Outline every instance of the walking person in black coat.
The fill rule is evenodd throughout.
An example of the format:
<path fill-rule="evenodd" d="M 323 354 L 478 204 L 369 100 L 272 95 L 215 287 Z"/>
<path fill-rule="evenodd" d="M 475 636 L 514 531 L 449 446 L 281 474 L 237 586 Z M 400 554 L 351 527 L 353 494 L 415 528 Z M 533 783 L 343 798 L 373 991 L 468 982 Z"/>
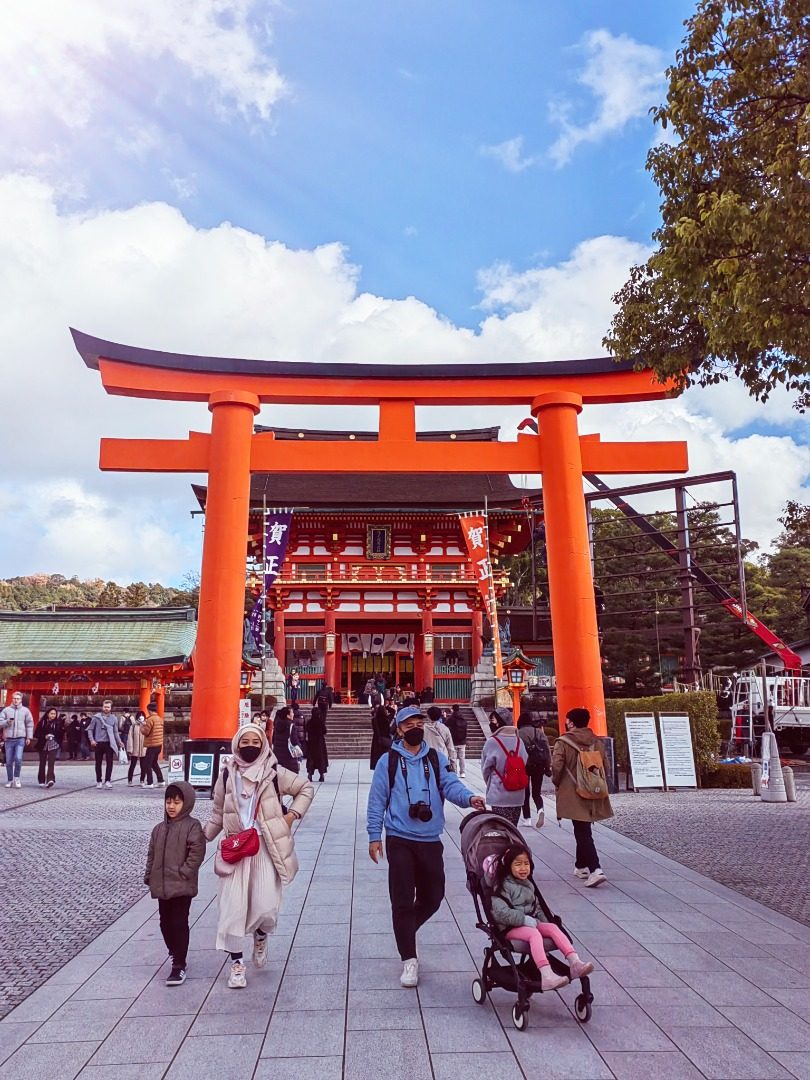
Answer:
<path fill-rule="evenodd" d="M 305 722 L 306 754 L 306 766 L 309 779 L 312 780 L 315 771 L 319 772 L 319 781 L 323 783 L 328 767 L 328 757 L 326 743 L 326 729 L 325 718 L 321 709 L 313 707 L 310 718 Z"/>
<path fill-rule="evenodd" d="M 544 823 L 544 805 L 541 791 L 544 776 L 551 776 L 551 752 L 549 742 L 542 725 L 535 724 L 532 714 L 523 711 L 518 718 L 518 735 L 523 742 L 527 752 L 526 770 L 529 780 L 525 793 L 522 813 L 524 821 L 530 821 L 530 795 L 533 800 L 537 811 L 536 828 L 541 828 Z"/>
<path fill-rule="evenodd" d="M 370 754 L 370 767 L 373 771 L 380 757 L 390 749 L 392 741 L 391 732 L 391 713 L 387 706 L 381 705 L 375 710 L 372 720 L 372 738 Z"/>
<path fill-rule="evenodd" d="M 63 725 L 60 719 L 56 708 L 51 707 L 47 709 L 36 725 L 33 735 L 39 758 L 38 780 L 39 786 L 53 787 L 55 783 L 55 762 L 61 743 L 64 732 Z"/>
<path fill-rule="evenodd" d="M 299 764 L 291 750 L 292 720 L 290 707 L 286 706 L 277 710 L 273 722 L 272 749 L 279 765 L 295 773 L 299 772 Z"/>

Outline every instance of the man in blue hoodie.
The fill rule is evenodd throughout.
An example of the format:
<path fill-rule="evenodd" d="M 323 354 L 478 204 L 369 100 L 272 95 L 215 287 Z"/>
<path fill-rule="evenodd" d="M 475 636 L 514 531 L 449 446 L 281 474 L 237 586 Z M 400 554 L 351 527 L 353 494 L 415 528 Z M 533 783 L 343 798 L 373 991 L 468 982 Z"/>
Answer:
<path fill-rule="evenodd" d="M 405 988 L 418 985 L 418 963 L 416 951 L 416 932 L 438 910 L 444 897 L 445 881 L 441 837 L 445 824 L 443 802 L 445 798 L 463 808 L 485 809 L 484 798 L 473 794 L 449 768 L 447 757 L 439 751 L 430 750 L 424 739 L 425 718 L 417 706 L 409 706 L 399 710 L 395 718 L 397 738 L 390 751 L 382 755 L 375 768 L 367 805 L 367 829 L 369 837 L 369 856 L 376 864 L 383 856 L 382 832 L 385 827 L 393 927 L 398 949 L 404 965 L 400 982 Z M 391 756 L 396 760 L 392 782 L 389 762 Z"/>

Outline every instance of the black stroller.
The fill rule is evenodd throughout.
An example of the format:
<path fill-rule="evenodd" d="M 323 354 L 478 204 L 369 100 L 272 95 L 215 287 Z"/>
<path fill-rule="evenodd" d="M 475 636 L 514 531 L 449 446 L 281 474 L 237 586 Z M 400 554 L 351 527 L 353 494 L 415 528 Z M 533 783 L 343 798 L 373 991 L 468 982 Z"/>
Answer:
<path fill-rule="evenodd" d="M 483 862 L 490 856 L 498 857 L 513 843 L 526 843 L 519 830 L 506 819 L 487 811 L 478 811 L 465 816 L 461 823 L 461 851 L 467 873 L 467 886 L 474 899 L 478 928 L 487 934 L 491 942 L 485 949 L 485 958 L 480 978 L 472 982 L 472 997 L 479 1005 L 485 1001 L 487 993 L 496 986 L 518 994 L 512 1009 L 512 1018 L 515 1028 L 521 1031 L 527 1028 L 531 995 L 542 992 L 539 972 L 531 957 L 528 942 L 509 941 L 494 923 L 491 910 L 491 889 Z M 580 979 L 581 990 L 574 1003 L 576 1017 L 583 1024 L 591 1019 L 593 997 L 588 976 Z M 547 937 L 544 944 L 552 970 L 559 975 L 569 975 L 569 968 L 562 958 L 554 954 L 556 947 Z M 556 924 L 565 932 L 561 919 L 551 912 L 536 884 L 531 881 L 546 921 Z"/>

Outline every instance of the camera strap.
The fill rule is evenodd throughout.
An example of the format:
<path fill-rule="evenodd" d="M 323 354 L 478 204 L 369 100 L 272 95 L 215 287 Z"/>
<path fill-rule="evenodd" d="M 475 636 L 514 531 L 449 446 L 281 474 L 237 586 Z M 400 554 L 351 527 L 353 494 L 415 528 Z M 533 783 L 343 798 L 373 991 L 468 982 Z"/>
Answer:
<path fill-rule="evenodd" d="M 410 795 L 407 778 L 407 765 L 403 755 L 396 753 L 393 749 L 388 751 L 388 769 L 389 791 L 386 810 L 390 802 L 397 771 L 397 758 L 402 770 L 409 802 L 410 804 Z M 430 778 L 429 765 L 433 770 L 440 799 L 443 801 L 439 776 L 439 762 L 438 755 L 435 749 L 429 748 L 427 755 L 422 759 L 428 791 L 430 791 Z"/>

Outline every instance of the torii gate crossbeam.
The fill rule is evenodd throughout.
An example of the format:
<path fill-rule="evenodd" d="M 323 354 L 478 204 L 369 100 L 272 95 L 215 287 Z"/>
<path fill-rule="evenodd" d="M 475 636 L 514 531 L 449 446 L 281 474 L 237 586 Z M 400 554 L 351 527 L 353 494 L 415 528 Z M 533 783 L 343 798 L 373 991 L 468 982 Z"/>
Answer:
<path fill-rule="evenodd" d="M 145 350 L 101 340 L 72 330 L 75 345 L 89 367 L 99 370 L 105 389 L 112 394 L 168 400 L 206 401 L 212 414 L 211 433 L 190 433 L 188 440 L 102 439 L 100 465 L 104 470 L 208 473 L 208 485 L 191 724 L 193 738 L 224 738 L 237 725 L 243 617 L 245 554 L 251 472 L 377 473 L 411 471 L 427 475 L 440 472 L 542 473 L 551 617 L 560 715 L 577 706 L 589 707 L 597 733 L 607 733 L 582 473 L 620 474 L 685 472 L 688 466 L 685 442 L 602 443 L 599 436 L 579 436 L 577 417 L 584 404 L 641 402 L 670 396 L 674 387 L 656 382 L 651 372 L 609 359 L 478 366 L 309 364 L 193 356 Z M 275 441 L 272 433 L 253 434 L 253 421 L 262 403 L 377 404 L 380 417 L 378 441 L 359 443 L 310 440 L 300 443 Z M 465 442 L 442 444 L 440 458 L 435 445 L 416 441 L 416 405 L 527 405 L 538 420 L 539 436 L 521 435 L 512 443 Z"/>

